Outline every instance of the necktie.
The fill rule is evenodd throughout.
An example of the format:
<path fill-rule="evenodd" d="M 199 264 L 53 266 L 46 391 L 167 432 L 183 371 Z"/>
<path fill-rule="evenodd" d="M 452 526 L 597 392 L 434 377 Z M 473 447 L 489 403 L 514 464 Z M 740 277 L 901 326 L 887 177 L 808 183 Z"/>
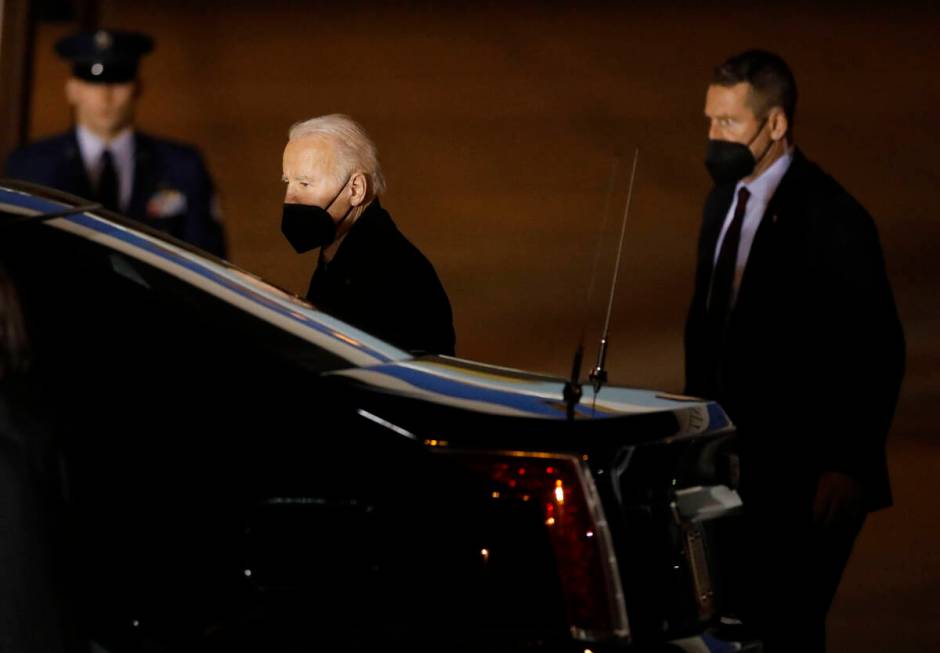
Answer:
<path fill-rule="evenodd" d="M 98 187 L 97 200 L 100 203 L 106 208 L 113 211 L 118 211 L 118 181 L 112 155 L 109 149 L 105 149 L 102 154 L 101 158 L 102 164 Z"/>
<path fill-rule="evenodd" d="M 738 194 L 738 198 L 732 221 L 727 230 L 713 271 L 707 309 L 709 318 L 715 328 L 722 332 L 730 311 L 730 306 L 736 267 L 736 263 L 742 225 L 750 193 L 747 188 L 742 186 Z"/>

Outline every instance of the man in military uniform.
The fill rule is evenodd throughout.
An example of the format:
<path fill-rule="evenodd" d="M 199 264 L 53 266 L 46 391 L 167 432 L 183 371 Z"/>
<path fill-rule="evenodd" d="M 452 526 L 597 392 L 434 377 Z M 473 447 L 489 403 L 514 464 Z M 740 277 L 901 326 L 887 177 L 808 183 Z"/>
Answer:
<path fill-rule="evenodd" d="M 283 181 L 287 184 L 281 231 L 298 252 L 322 248 L 306 297 L 319 308 L 407 351 L 453 355 L 455 340 L 450 302 L 431 263 L 398 229 L 378 200 L 385 186 L 375 147 L 362 128 L 347 116 L 333 114 L 298 123 L 291 128 L 283 156 Z"/>
<path fill-rule="evenodd" d="M 225 256 L 224 236 L 211 179 L 200 154 L 194 147 L 149 136 L 134 129 L 135 107 L 141 93 L 137 72 L 140 58 L 153 49 L 153 40 L 144 34 L 112 30 L 100 30 L 93 32 L 81 32 L 61 39 L 56 45 L 57 54 L 73 63 L 72 75 L 66 83 L 65 95 L 74 112 L 75 127 L 67 132 L 18 149 L 9 158 L 6 165 L 6 176 L 42 184 L 97 201 L 107 208 L 121 213 L 220 256 Z"/>

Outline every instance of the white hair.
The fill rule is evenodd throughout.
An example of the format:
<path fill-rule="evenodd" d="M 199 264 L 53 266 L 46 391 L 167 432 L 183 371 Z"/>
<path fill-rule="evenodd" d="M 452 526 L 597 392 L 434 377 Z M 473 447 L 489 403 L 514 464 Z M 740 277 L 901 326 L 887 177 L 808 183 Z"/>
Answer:
<path fill-rule="evenodd" d="M 340 182 L 358 168 L 368 176 L 372 192 L 376 195 L 382 194 L 386 187 L 385 181 L 378 158 L 377 148 L 361 126 L 349 116 L 341 114 L 331 114 L 296 123 L 289 129 L 289 142 L 307 136 L 324 136 L 330 138 L 334 145 L 337 159 L 337 168 L 334 173 Z"/>

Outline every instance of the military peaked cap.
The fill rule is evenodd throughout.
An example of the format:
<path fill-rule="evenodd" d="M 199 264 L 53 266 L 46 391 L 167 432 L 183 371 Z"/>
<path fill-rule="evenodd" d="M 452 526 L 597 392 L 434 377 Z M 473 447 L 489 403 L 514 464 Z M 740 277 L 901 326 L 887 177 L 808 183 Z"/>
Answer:
<path fill-rule="evenodd" d="M 139 59 L 151 51 L 154 46 L 153 39 L 145 34 L 127 31 L 102 29 L 102 30 L 80 32 L 60 39 L 55 46 L 56 52 L 62 57 L 73 62 L 73 74 L 77 77 L 91 82 L 104 83 L 117 83 L 126 82 L 136 79 Z"/>

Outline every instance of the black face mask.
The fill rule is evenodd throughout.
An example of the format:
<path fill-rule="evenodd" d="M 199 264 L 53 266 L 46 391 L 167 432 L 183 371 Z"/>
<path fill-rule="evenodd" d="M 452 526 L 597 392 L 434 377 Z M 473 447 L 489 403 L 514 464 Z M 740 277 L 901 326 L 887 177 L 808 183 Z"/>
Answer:
<path fill-rule="evenodd" d="M 767 123 L 765 118 L 756 134 L 747 144 L 718 140 L 709 140 L 707 147 L 705 159 L 705 166 L 716 184 L 722 184 L 733 183 L 751 174 L 754 170 L 758 161 L 754 156 L 749 147 L 762 132 Z M 772 141 L 759 159 L 764 158 L 772 145 Z"/>
<path fill-rule="evenodd" d="M 352 209 L 352 205 L 338 222 L 334 221 L 328 210 L 342 193 L 349 181 L 349 177 L 325 208 L 313 205 L 287 203 L 283 204 L 281 231 L 297 253 L 304 253 L 333 243 L 336 237 L 337 226 L 347 218 Z"/>

